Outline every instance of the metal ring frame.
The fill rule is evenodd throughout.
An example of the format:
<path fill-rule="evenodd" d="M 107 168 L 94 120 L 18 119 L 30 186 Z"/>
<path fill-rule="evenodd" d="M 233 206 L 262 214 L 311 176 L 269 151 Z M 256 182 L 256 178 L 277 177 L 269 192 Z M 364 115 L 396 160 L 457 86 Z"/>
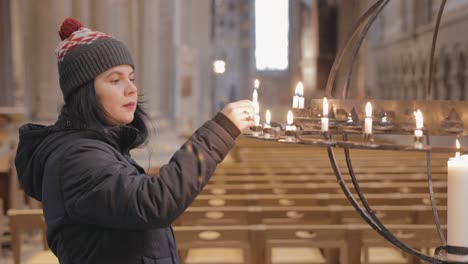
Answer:
<path fill-rule="evenodd" d="M 293 143 L 321 145 L 326 147 L 331 165 L 340 187 L 350 203 L 364 220 L 377 232 L 388 241 L 405 252 L 424 261 L 431 263 L 468 263 L 447 260 L 440 258 L 442 256 L 428 256 L 408 246 L 392 234 L 379 219 L 372 210 L 360 188 L 351 160 L 349 148 L 362 148 L 362 145 L 354 145 L 348 141 L 348 137 L 347 133 L 342 133 L 343 141 L 337 141 L 333 140 L 333 134 L 324 133 L 325 140 L 304 140 L 299 136 L 299 140 Z M 331 96 L 338 69 L 340 68 L 344 55 L 352 42 L 356 38 L 353 51 L 351 56 L 351 60 L 342 94 L 345 100 L 348 96 L 349 83 L 352 73 L 352 69 L 361 45 L 368 31 L 378 16 L 390 0 L 378 0 L 361 16 L 353 28 L 352 32 L 347 36 L 344 46 L 340 48 L 330 72 L 326 87 L 326 95 Z M 419 150 L 426 152 L 428 186 L 432 209 L 436 226 L 440 240 L 443 245 L 437 248 L 436 253 L 437 255 L 441 249 L 447 248 L 445 237 L 441 227 L 434 196 L 431 166 L 431 148 L 426 148 Z M 347 166 L 354 187 L 364 208 L 361 207 L 347 186 L 344 180 L 340 169 L 337 163 L 333 149 L 336 147 L 343 147 Z M 430 62 L 426 95 L 426 100 L 431 99 L 431 84 L 433 63 L 438 32 L 442 15 L 445 7 L 446 0 L 442 0 L 438 13 L 431 47 Z M 406 150 L 413 151 L 416 149 L 410 149 L 394 148 L 390 146 L 381 146 L 377 149 L 386 150 Z M 430 146 L 429 135 L 426 135 L 427 145 Z M 366 149 L 372 149 L 373 147 L 369 145 Z"/>

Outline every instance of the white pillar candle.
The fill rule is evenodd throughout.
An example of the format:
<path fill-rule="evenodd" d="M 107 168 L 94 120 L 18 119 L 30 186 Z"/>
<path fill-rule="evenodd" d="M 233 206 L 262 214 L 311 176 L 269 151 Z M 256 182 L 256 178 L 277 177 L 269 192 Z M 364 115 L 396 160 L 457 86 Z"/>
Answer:
<path fill-rule="evenodd" d="M 254 122 L 255 126 L 260 126 L 260 116 L 259 114 L 260 110 L 258 101 L 256 102 L 254 102 L 254 109 L 255 113 L 254 118 Z"/>
<path fill-rule="evenodd" d="M 299 107 L 299 97 L 296 95 L 294 95 L 293 98 L 292 108 L 295 109 Z"/>
<path fill-rule="evenodd" d="M 296 129 L 296 128 L 293 124 L 293 113 L 290 111 L 288 111 L 287 118 L 287 124 L 286 129 L 287 133 L 290 131 L 295 131 Z M 286 141 L 290 142 L 294 141 L 294 137 L 287 134 L 286 136 Z"/>
<path fill-rule="evenodd" d="M 258 102 L 258 91 L 257 91 L 259 87 L 259 82 L 257 78 L 254 82 L 254 89 L 252 97 L 252 102 Z"/>
<path fill-rule="evenodd" d="M 322 108 L 323 116 L 321 119 L 321 131 L 323 132 L 327 132 L 328 130 L 329 125 L 328 114 L 329 110 L 328 101 L 326 97 L 323 100 L 323 106 Z"/>
<path fill-rule="evenodd" d="M 451 246 L 468 247 L 468 227 L 467 223 L 468 217 L 468 155 L 459 156 L 459 154 L 448 160 L 448 179 L 447 222 L 447 244 Z M 468 260 L 468 256 L 464 256 L 448 254 L 449 260 L 466 261 Z"/>
<path fill-rule="evenodd" d="M 423 126 L 424 128 L 422 112 L 418 109 L 414 114 L 416 121 L 416 128 L 414 132 L 415 139 L 415 143 L 414 141 L 415 148 L 422 148 L 423 146 L 421 139 L 423 135 Z"/>
<path fill-rule="evenodd" d="M 322 117 L 321 120 L 321 130 L 322 132 L 326 132 L 328 131 L 329 123 L 329 119 L 326 117 Z"/>
<path fill-rule="evenodd" d="M 300 109 L 304 109 L 304 97 L 299 97 L 298 100 L 298 108 Z"/>
<path fill-rule="evenodd" d="M 367 134 L 372 134 L 372 106 L 370 102 L 369 101 L 366 105 L 366 111 L 365 109 L 366 115 L 365 122 L 364 133 Z"/>
<path fill-rule="evenodd" d="M 271 124 L 270 126 L 271 120 L 271 114 L 270 110 L 267 109 L 266 113 L 265 114 L 265 121 L 264 128 L 271 128 Z"/>

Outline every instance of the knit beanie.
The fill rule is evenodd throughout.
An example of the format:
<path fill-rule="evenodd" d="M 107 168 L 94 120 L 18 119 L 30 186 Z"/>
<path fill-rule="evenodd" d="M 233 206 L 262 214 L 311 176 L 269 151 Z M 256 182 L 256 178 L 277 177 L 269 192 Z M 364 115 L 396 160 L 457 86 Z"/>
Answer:
<path fill-rule="evenodd" d="M 133 60 L 129 51 L 125 45 L 120 41 L 104 33 L 86 28 L 80 21 L 72 18 L 66 18 L 63 22 L 59 32 L 61 40 L 56 50 L 56 54 L 58 62 L 58 66 L 60 85 L 65 101 L 74 91 L 90 81 L 94 80 L 96 76 L 114 66 L 126 64 L 130 65 L 134 68 Z"/>

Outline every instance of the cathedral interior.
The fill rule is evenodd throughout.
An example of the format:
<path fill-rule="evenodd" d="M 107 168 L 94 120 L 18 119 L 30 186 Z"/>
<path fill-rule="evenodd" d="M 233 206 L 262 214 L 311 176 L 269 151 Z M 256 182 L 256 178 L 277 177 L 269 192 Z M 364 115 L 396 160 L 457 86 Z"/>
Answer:
<path fill-rule="evenodd" d="M 338 98 L 346 91 L 346 99 L 369 100 L 424 101 L 429 81 L 432 88 L 431 101 L 462 103 L 468 98 L 468 40 L 463 33 L 468 27 L 468 0 L 449 0 L 445 4 L 431 66 L 431 46 L 439 9 L 443 0 L 391 0 L 375 19 L 351 65 L 349 55 L 344 56 L 330 94 L 326 90 L 329 76 L 337 56 L 359 19 L 378 0 L 29 0 L 0 0 L 0 263 L 11 264 L 27 263 L 58 264 L 43 238 L 45 227 L 40 203 L 25 195 L 18 181 L 14 164 L 19 127 L 26 123 L 49 125 L 55 122 L 64 103 L 60 88 L 55 50 L 60 40 L 57 32 L 66 17 L 77 18 L 86 26 L 109 34 L 125 43 L 133 55 L 140 100 L 152 124 L 151 138 L 145 146 L 132 150 L 132 156 L 150 174 L 156 174 L 193 132 L 230 102 L 252 98 L 252 92 L 257 89 L 262 124 L 266 108 L 271 111 L 272 121 L 285 124 L 297 84 L 301 81 L 306 105 L 311 99 Z M 211 180 L 184 213 L 173 223 L 181 263 L 270 263 L 425 263 L 381 238 L 359 215 L 349 203 L 336 180 L 325 148 L 259 141 L 241 134 L 235 147 L 217 168 Z M 354 166 L 359 173 L 362 192 L 366 194 L 374 212 L 395 236 L 426 255 L 434 255 L 434 249 L 440 245 L 427 186 L 426 157 L 424 152 L 376 151 L 352 149 Z M 448 199 L 447 159 L 454 153 L 432 153 L 432 186 L 443 232 L 447 229 Z M 440 144 L 452 144 L 455 137 L 437 139 Z M 340 151 L 337 155 L 338 164 L 346 166 L 345 157 Z M 461 145 L 468 142 L 461 137 Z"/>

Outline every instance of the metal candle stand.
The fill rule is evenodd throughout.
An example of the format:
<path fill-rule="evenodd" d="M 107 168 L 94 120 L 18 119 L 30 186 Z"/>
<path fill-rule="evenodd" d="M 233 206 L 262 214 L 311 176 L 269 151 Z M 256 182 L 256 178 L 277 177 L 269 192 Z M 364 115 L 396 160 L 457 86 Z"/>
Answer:
<path fill-rule="evenodd" d="M 286 130 L 281 126 L 273 132 L 273 136 L 265 137 L 271 130 L 259 131 L 259 128 L 252 128 L 254 138 L 265 140 L 296 144 L 317 145 L 327 148 L 330 163 L 341 189 L 353 207 L 366 222 L 385 239 L 405 252 L 421 260 L 431 263 L 468 263 L 449 260 L 446 253 L 462 256 L 468 256 L 468 248 L 448 245 L 441 227 L 434 196 L 431 168 L 431 152 L 453 152 L 458 151 L 467 152 L 468 148 L 458 150 L 448 147 L 436 147 L 430 145 L 430 136 L 447 135 L 462 137 L 468 135 L 463 123 L 468 122 L 468 116 L 460 118 L 458 114 L 468 112 L 468 103 L 456 102 L 432 101 L 431 83 L 433 62 L 438 31 L 446 0 L 442 0 L 437 16 L 431 49 L 428 80 L 426 91 L 426 101 L 398 101 L 370 100 L 375 109 L 379 109 L 378 114 L 373 122 L 373 133 L 363 134 L 363 126 L 358 109 L 364 106 L 365 102 L 361 100 L 348 100 L 348 91 L 352 70 L 360 47 L 370 27 L 390 0 L 378 0 L 362 15 L 338 52 L 328 78 L 326 89 L 326 95 L 330 99 L 338 70 L 346 52 L 352 48 L 351 59 L 341 100 L 331 99 L 330 104 L 332 110 L 327 120 L 329 129 L 325 133 L 321 131 L 321 116 L 317 113 L 320 108 L 321 100 L 311 100 L 309 109 L 295 110 L 294 124 L 297 130 Z M 349 149 L 387 150 L 425 152 L 426 158 L 429 194 L 436 227 L 440 238 L 441 246 L 437 247 L 433 256 L 426 255 L 408 246 L 386 228 L 375 214 L 362 192 L 353 167 Z M 342 173 L 337 163 L 334 152 L 335 147 L 343 149 L 349 174 L 357 194 L 362 203 L 362 208 L 345 183 Z M 380 135 L 392 135 L 401 138 L 413 138 L 413 144 L 394 144 L 375 142 L 374 138 Z M 424 118 L 424 128 L 415 128 L 412 112 L 418 109 L 427 114 Z M 415 129 L 422 130 L 413 135 Z M 354 41 L 354 46 L 349 45 Z"/>

